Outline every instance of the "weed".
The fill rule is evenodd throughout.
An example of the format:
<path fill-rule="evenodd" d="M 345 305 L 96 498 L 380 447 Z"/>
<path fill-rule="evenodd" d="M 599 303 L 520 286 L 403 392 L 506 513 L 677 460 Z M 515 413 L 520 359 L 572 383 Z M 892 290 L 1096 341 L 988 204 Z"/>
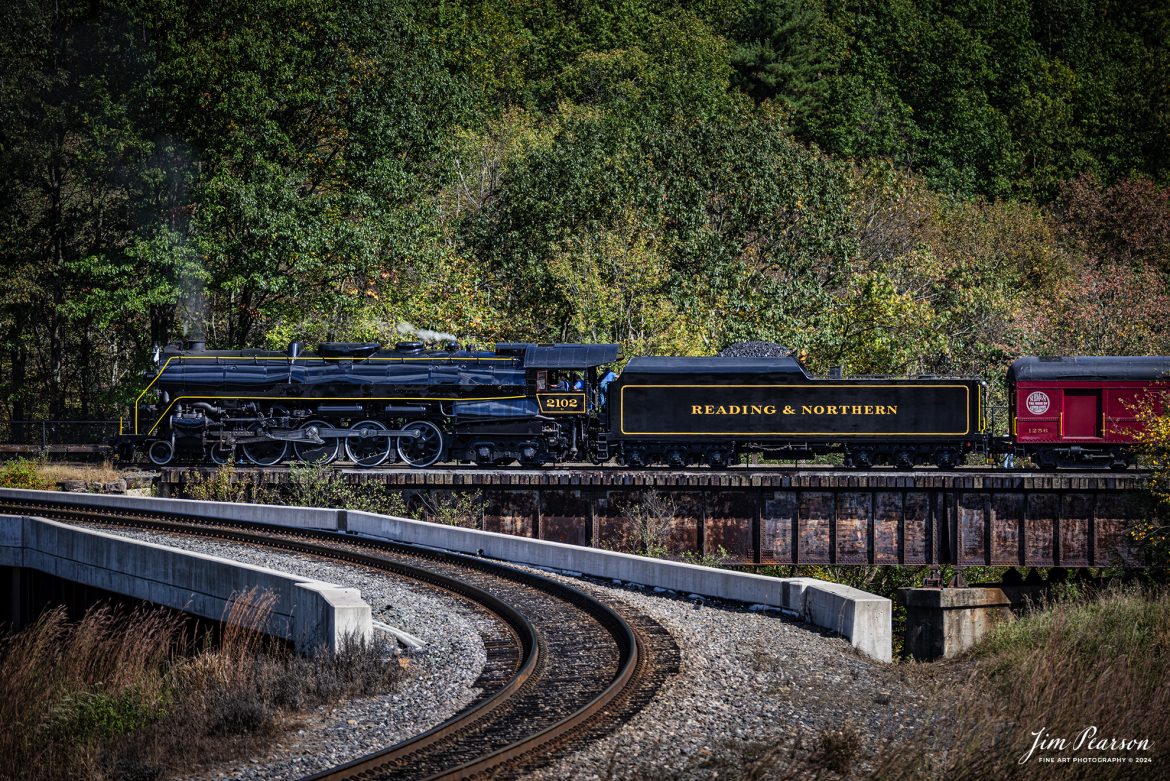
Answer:
<path fill-rule="evenodd" d="M 42 475 L 41 470 L 44 462 L 39 460 L 22 458 L 18 457 L 0 465 L 0 487 L 21 489 L 44 490 L 52 487 L 52 483 Z"/>
<path fill-rule="evenodd" d="M 861 753 L 862 743 L 862 735 L 854 724 L 847 722 L 837 729 L 826 729 L 821 732 L 816 749 L 810 757 L 810 762 L 842 775 L 848 774 Z"/>
<path fill-rule="evenodd" d="M 209 475 L 194 470 L 189 474 L 185 489 L 186 497 L 199 501 L 244 502 L 249 501 L 255 494 L 257 488 L 250 476 L 239 476 L 231 463 L 222 465 Z"/>
<path fill-rule="evenodd" d="M 715 553 L 710 553 L 691 551 L 684 551 L 680 557 L 683 562 L 696 565 L 716 568 L 723 567 L 731 560 L 732 556 L 721 544 L 717 549 Z"/>
<path fill-rule="evenodd" d="M 430 522 L 475 529 L 482 529 L 485 510 L 487 502 L 481 491 L 473 492 L 452 492 L 448 494 L 419 494 L 418 499 L 425 520 Z"/>

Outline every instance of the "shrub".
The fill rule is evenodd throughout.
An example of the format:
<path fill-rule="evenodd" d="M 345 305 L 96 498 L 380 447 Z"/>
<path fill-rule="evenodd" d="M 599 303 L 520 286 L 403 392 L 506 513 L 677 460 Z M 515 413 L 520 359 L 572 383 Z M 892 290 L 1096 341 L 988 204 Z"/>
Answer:
<path fill-rule="evenodd" d="M 429 522 L 474 529 L 482 529 L 486 505 L 486 501 L 481 491 L 472 492 L 453 492 L 442 494 L 434 493 L 418 495 L 423 518 Z"/>
<path fill-rule="evenodd" d="M 621 538 L 613 547 L 618 550 L 658 558 L 665 558 L 670 552 L 669 544 L 672 525 L 679 509 L 673 496 L 655 491 L 645 491 L 632 495 L 621 508 L 628 523 Z"/>
<path fill-rule="evenodd" d="M 250 477 L 237 475 L 235 468 L 231 463 L 221 465 L 210 475 L 197 471 L 191 471 L 185 490 L 187 498 L 201 501 L 246 502 L 254 498 L 258 487 Z"/>
<path fill-rule="evenodd" d="M 399 492 L 383 485 L 371 484 L 355 485 L 348 482 L 342 474 L 328 465 L 309 463 L 292 463 L 289 467 L 288 484 L 281 486 L 262 485 L 249 474 L 238 474 L 233 464 L 224 464 L 209 476 L 196 472 L 190 473 L 185 492 L 187 497 L 195 500 L 246 503 L 251 502 L 294 506 L 348 509 L 387 515 L 401 516 L 405 514 L 405 504 Z"/>
<path fill-rule="evenodd" d="M 0 464 L 0 487 L 21 489 L 44 490 L 51 488 L 53 484 L 41 474 L 42 462 L 33 459 L 17 458 Z"/>
<path fill-rule="evenodd" d="M 731 553 L 724 547 L 720 544 L 715 553 L 709 553 L 693 551 L 685 551 L 680 556 L 681 561 L 691 564 L 702 566 L 717 568 L 725 566 L 732 558 Z"/>

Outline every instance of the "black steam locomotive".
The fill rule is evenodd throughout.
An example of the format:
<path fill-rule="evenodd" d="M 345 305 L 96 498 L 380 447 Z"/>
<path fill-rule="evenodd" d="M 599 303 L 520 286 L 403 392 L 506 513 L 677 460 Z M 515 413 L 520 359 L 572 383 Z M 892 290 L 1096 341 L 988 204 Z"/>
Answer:
<path fill-rule="evenodd" d="M 491 351 L 468 350 L 452 343 L 441 350 L 426 350 L 420 342 L 403 342 L 388 350 L 375 343 L 325 343 L 309 354 L 294 342 L 286 353 L 168 348 L 160 357 L 160 369 L 136 401 L 132 434 L 121 436 L 116 445 L 122 459 L 144 454 L 154 464 L 246 461 L 264 467 L 290 460 L 321 463 L 344 459 L 362 468 L 399 460 L 420 469 L 444 460 L 489 465 L 611 461 L 637 467 L 655 464 L 729 466 L 750 450 L 792 459 L 841 452 L 847 465 L 863 468 L 875 464 L 956 466 L 968 452 L 988 446 L 984 382 L 977 378 L 812 377 L 796 356 L 765 357 L 633 358 L 619 378 L 602 370 L 620 357 L 618 345 L 500 343 Z"/>

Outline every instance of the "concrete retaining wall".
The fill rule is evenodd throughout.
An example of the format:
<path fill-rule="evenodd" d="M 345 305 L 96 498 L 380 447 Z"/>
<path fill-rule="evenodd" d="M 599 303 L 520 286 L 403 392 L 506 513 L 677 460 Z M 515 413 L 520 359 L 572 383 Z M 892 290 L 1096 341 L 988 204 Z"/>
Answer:
<path fill-rule="evenodd" d="M 612 547 L 631 531 L 625 509 L 657 493 L 675 503 L 675 513 L 666 530 L 673 549 L 712 553 L 724 549 L 738 563 L 771 564 L 977 565 L 1097 567 L 1116 562 L 1141 564 L 1124 532 L 1128 525 L 1149 515 L 1149 493 L 1140 472 L 1039 472 L 1013 470 L 884 472 L 849 469 L 705 469 L 640 470 L 616 468 L 529 469 L 462 466 L 458 468 L 341 470 L 346 482 L 400 491 L 408 501 L 439 501 L 453 494 L 474 493 L 481 502 L 485 530 L 585 546 Z M 162 467 L 157 489 L 181 497 L 183 488 L 214 474 L 214 467 Z M 272 488 L 289 484 L 290 471 L 238 467 L 235 476 Z"/>
<path fill-rule="evenodd" d="M 892 601 L 857 589 L 810 578 L 780 579 L 528 538 L 358 512 L 179 500 L 70 494 L 0 489 L 0 497 L 181 513 L 210 518 L 241 520 L 335 531 L 340 530 L 375 538 L 485 556 L 506 561 L 574 572 L 682 592 L 779 608 L 844 637 L 862 653 L 884 662 L 892 659 Z"/>
<path fill-rule="evenodd" d="M 292 641 L 301 652 L 311 652 L 323 647 L 334 653 L 348 634 L 368 639 L 372 632 L 371 611 L 356 589 L 343 588 L 278 571 L 198 554 L 42 519 L 18 516 L 0 516 L 0 565 L 32 569 L 75 582 L 178 609 L 212 620 L 224 620 L 231 597 L 254 589 L 273 592 L 277 599 L 266 630 L 269 634 Z"/>
<path fill-rule="evenodd" d="M 860 651 L 883 662 L 892 660 L 891 627 L 892 601 L 851 587 L 809 578 L 783 579 L 545 541 L 350 511 L 346 519 L 348 531 L 370 537 L 410 543 L 542 567 L 583 573 L 588 575 L 705 596 L 779 608 L 844 636 Z"/>
<path fill-rule="evenodd" d="M 152 512 L 169 512 L 183 514 L 196 514 L 204 518 L 269 523 L 301 528 L 322 529 L 336 529 L 337 510 L 253 504 L 244 504 L 116 495 L 72 493 L 10 489 L 0 489 L 0 498 L 19 499 L 65 505 L 83 505 L 93 507 L 107 507 Z"/>

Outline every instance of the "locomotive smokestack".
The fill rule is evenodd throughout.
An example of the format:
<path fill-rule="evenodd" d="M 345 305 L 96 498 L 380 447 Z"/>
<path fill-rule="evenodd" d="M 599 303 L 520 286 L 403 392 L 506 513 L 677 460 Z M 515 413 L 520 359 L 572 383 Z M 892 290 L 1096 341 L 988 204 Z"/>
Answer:
<path fill-rule="evenodd" d="M 203 280 L 197 274 L 191 274 L 184 277 L 182 281 L 183 293 L 183 315 L 186 326 L 186 348 L 191 351 L 202 351 L 206 349 L 206 335 L 205 331 L 207 316 L 207 304 Z"/>
<path fill-rule="evenodd" d="M 201 311 L 192 312 L 191 323 L 188 338 L 188 350 L 193 351 L 204 351 L 206 348 L 206 340 L 203 319 Z M 201 294 L 198 299 L 202 300 Z"/>

